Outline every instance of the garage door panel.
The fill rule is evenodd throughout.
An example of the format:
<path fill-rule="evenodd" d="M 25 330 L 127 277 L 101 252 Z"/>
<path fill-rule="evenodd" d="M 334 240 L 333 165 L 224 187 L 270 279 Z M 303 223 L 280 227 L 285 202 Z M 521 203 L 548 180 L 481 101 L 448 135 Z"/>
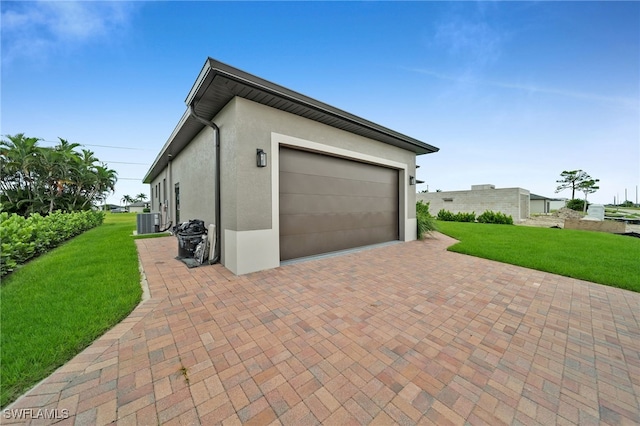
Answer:
<path fill-rule="evenodd" d="M 367 197 L 329 196 L 325 196 L 298 194 L 281 194 L 280 199 L 280 206 L 281 212 L 286 211 L 283 215 L 298 214 L 339 213 L 348 213 L 383 212 L 388 211 L 393 212 L 397 212 L 397 206 L 389 203 L 387 199 Z"/>
<path fill-rule="evenodd" d="M 389 231 L 389 227 L 379 227 L 377 228 L 370 228 L 363 232 L 364 230 L 345 230 L 322 233 L 318 233 L 289 236 L 282 236 L 280 242 L 281 257 L 283 260 L 315 255 L 321 253 L 325 253 L 362 246 L 390 241 L 397 239 L 397 235 Z"/>
<path fill-rule="evenodd" d="M 280 172 L 280 178 L 281 186 L 280 193 L 305 194 L 330 195 L 344 195 L 351 196 L 356 193 L 360 196 L 383 197 L 394 197 L 397 190 L 396 186 L 387 182 L 375 182 L 341 178 L 333 176 L 323 176 L 303 174 L 299 174 L 288 172 Z"/>
<path fill-rule="evenodd" d="M 397 215 L 393 212 L 368 212 L 357 214 L 340 214 L 334 213 L 326 214 L 304 215 L 289 215 L 281 224 L 281 234 L 286 235 L 299 235 L 307 233 L 317 233 L 339 231 L 345 231 L 353 229 L 368 229 L 380 227 L 392 228 L 397 220 Z"/>
<path fill-rule="evenodd" d="M 288 151 L 285 155 L 287 156 L 286 163 L 282 164 L 282 157 L 280 163 L 280 171 L 302 175 L 321 176 L 332 176 L 338 178 L 370 182 L 388 183 L 388 173 L 391 169 L 371 165 L 341 158 L 328 156 L 310 152 L 284 148 L 280 152 Z M 309 161 L 310 156 L 314 156 L 313 161 Z"/>
<path fill-rule="evenodd" d="M 384 167 L 313 153 L 280 147 L 280 186 L 279 190 L 280 228 L 280 255 L 283 260 L 384 242 L 398 239 L 399 234 L 398 227 L 399 208 L 398 201 L 398 171 Z"/>

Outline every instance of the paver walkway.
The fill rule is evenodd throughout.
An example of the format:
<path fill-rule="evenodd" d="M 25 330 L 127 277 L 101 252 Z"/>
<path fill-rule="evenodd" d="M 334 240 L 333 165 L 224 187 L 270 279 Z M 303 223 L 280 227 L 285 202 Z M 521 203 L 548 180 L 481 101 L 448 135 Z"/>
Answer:
<path fill-rule="evenodd" d="M 136 241 L 152 295 L 125 320 L 10 407 L 13 411 L 46 409 L 60 417 L 59 424 L 259 424 L 448 424 L 640 424 L 640 294 L 444 251 L 453 240 L 440 235 L 434 239 L 404 243 L 331 258 L 309 261 L 236 278 L 220 265 L 190 269 L 174 259 L 177 249 L 174 237 Z M 2 424 L 12 423 L 4 410 Z M 39 418 L 34 424 L 53 422 Z"/>

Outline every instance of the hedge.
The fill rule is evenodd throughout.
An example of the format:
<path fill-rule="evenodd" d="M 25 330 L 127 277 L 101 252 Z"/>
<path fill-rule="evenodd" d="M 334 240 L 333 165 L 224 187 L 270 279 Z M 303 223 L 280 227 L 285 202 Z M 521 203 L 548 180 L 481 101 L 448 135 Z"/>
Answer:
<path fill-rule="evenodd" d="M 437 219 L 441 221 L 464 222 L 475 222 L 476 220 L 480 223 L 508 224 L 513 225 L 513 217 L 500 212 L 495 212 L 488 210 L 483 213 L 476 218 L 475 213 L 464 213 L 460 212 L 455 214 L 442 208 L 437 215 Z"/>
<path fill-rule="evenodd" d="M 0 263 L 0 277 L 13 271 L 16 267 L 69 239 L 87 230 L 102 224 L 104 217 L 103 212 L 87 211 L 68 213 L 57 211 L 45 217 L 35 213 L 27 218 L 22 216 L 5 212 L 0 212 L 0 240 L 1 244 Z"/>
<path fill-rule="evenodd" d="M 502 224 L 513 225 L 513 220 L 512 216 L 505 214 L 501 212 L 495 212 L 488 210 L 481 214 L 477 219 L 478 222 L 483 223 L 498 224 Z"/>
<path fill-rule="evenodd" d="M 455 213 L 455 214 L 445 209 L 441 209 L 437 215 L 437 219 L 443 221 L 466 222 L 475 222 L 476 219 L 475 212 L 469 213 L 465 213 L 461 212 Z"/>

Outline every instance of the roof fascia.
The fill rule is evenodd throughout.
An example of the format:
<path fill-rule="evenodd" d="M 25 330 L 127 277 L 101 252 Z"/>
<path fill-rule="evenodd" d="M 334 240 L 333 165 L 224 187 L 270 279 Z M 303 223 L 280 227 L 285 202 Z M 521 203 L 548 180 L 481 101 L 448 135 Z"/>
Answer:
<path fill-rule="evenodd" d="M 219 75 L 242 84 L 261 90 L 306 107 L 351 123 L 400 140 L 416 148 L 416 154 L 433 153 L 440 149 L 382 126 L 289 89 L 226 64 L 209 57 L 206 61 L 188 94 L 185 100 L 187 106 L 201 98 L 215 77 Z M 178 152 L 173 153 L 171 148 L 176 137 L 184 125 L 190 118 L 189 110 L 187 109 L 176 126 L 147 173 L 143 179 L 143 183 L 150 183 L 168 163 L 168 154 L 178 155 Z"/>
<path fill-rule="evenodd" d="M 151 180 L 155 178 L 155 176 L 152 177 L 153 174 L 157 175 L 168 163 L 168 154 L 172 154 L 170 149 L 173 141 L 180 130 L 190 117 L 189 111 L 187 109 L 174 129 L 157 156 L 152 165 L 143 179 L 143 183 L 151 183 Z"/>
<path fill-rule="evenodd" d="M 432 153 L 439 152 L 439 148 L 430 145 L 385 127 L 332 106 L 282 86 L 213 59 L 208 58 L 185 102 L 188 106 L 195 99 L 199 98 L 203 87 L 209 87 L 204 85 L 205 81 L 210 81 L 218 74 L 235 81 L 257 89 L 263 90 L 272 94 L 290 101 L 346 121 L 359 126 L 363 126 L 375 131 L 401 140 L 422 150 Z"/>

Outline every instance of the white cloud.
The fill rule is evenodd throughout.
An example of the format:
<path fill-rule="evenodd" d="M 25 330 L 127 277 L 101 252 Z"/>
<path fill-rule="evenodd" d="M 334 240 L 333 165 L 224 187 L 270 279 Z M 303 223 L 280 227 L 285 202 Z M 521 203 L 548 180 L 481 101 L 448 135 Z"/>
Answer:
<path fill-rule="evenodd" d="M 459 83 L 490 86 L 521 91 L 531 93 L 537 93 L 548 94 L 577 99 L 609 103 L 633 109 L 639 109 L 640 103 L 638 99 L 612 96 L 607 96 L 591 93 L 574 91 L 544 87 L 533 84 L 527 84 L 487 80 L 480 79 L 466 75 L 453 75 L 441 73 L 429 69 L 413 68 L 404 68 L 410 71 L 434 77 L 443 80 L 447 80 Z"/>
<path fill-rule="evenodd" d="M 117 1 L 105 2 L 83 1 L 38 1 L 34 2 L 2 2 L 2 48 L 3 62 L 9 62 L 19 57 L 34 57 L 58 53 L 67 49 L 73 49 L 97 41 L 104 41 L 120 34 L 128 27 L 133 13 L 139 5 L 134 3 Z"/>
<path fill-rule="evenodd" d="M 444 47 L 450 55 L 459 58 L 473 67 L 480 66 L 496 61 L 500 56 L 505 36 L 485 22 L 479 21 L 471 22 L 459 17 L 457 17 L 442 23 L 438 26 L 435 35 L 435 41 Z"/>

